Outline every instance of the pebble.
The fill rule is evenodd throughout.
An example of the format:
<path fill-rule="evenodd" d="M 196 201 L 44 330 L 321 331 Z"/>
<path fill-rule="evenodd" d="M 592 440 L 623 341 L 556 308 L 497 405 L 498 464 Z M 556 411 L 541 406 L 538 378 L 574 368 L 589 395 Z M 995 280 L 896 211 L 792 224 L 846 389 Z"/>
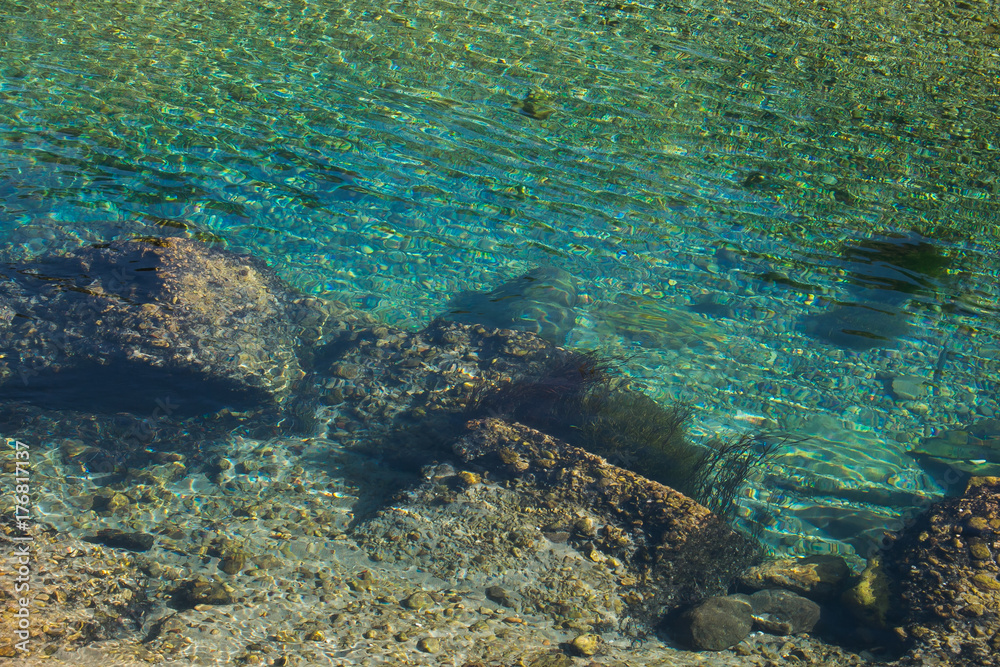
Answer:
<path fill-rule="evenodd" d="M 579 635 L 571 641 L 571 645 L 575 652 L 582 656 L 591 656 L 597 653 L 600 643 L 600 636 L 593 634 L 586 633 Z"/>
<path fill-rule="evenodd" d="M 354 364 L 337 363 L 330 368 L 330 374 L 348 380 L 356 380 L 360 375 L 360 367 Z"/>
<path fill-rule="evenodd" d="M 511 608 L 515 607 L 516 603 L 514 599 L 508 591 L 499 586 L 492 586 L 485 589 L 486 597 L 492 601 L 507 607 Z"/>
<path fill-rule="evenodd" d="M 426 637 L 419 640 L 417 644 L 418 649 L 426 653 L 437 653 L 441 651 L 442 647 L 441 641 L 436 637 Z"/>
<path fill-rule="evenodd" d="M 421 610 L 433 606 L 434 602 L 433 598 L 428 593 L 420 591 L 413 594 L 403 600 L 402 605 L 408 609 Z"/>

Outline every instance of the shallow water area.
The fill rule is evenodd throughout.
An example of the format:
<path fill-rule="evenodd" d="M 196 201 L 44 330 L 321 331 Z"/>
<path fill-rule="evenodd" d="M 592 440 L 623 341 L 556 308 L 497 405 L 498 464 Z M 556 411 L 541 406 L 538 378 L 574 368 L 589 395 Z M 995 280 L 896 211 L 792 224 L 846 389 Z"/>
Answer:
<path fill-rule="evenodd" d="M 782 446 L 741 492 L 738 522 L 758 531 L 772 555 L 843 554 L 857 567 L 933 501 L 961 489 L 971 465 L 960 447 L 932 464 L 909 453 L 930 439 L 999 415 L 997 160 L 1000 153 L 1000 13 L 991 2 L 743 2 L 528 3 L 416 1 L 395 3 L 150 0 L 28 2 L 0 0 L 0 260 L 15 263 L 129 237 L 182 236 L 261 258 L 297 291 L 344 303 L 386 325 L 416 331 L 471 293 L 485 294 L 537 268 L 565 270 L 575 281 L 573 300 L 559 302 L 558 343 L 615 358 L 631 385 L 667 406 L 682 402 L 695 408 L 688 431 L 700 443 L 747 432 Z M 33 482 L 39 521 L 81 538 L 103 528 L 150 532 L 176 543 L 155 547 L 164 567 L 219 576 L 220 536 L 261 550 L 280 542 L 284 559 L 318 571 L 336 561 L 341 593 L 367 556 L 342 535 L 391 499 L 358 488 L 405 488 L 414 474 L 350 453 L 363 433 L 344 431 L 335 411 L 273 415 L 270 426 L 241 424 L 239 414 L 182 423 L 161 414 L 133 414 L 161 430 L 149 443 L 116 445 L 130 427 L 76 413 L 24 413 L 16 402 L 0 406 L 0 434 L 30 443 L 40 474 Z M 91 509 L 92 497 L 112 494 L 120 461 L 170 467 L 169 452 L 183 452 L 183 468 L 149 481 L 149 505 L 124 517 Z M 541 332 L 559 296 L 543 291 L 520 314 Z M 269 504 L 293 503 L 303 516 L 243 517 L 227 526 L 218 519 Z M 445 589 L 456 584 L 398 568 L 391 585 Z M 281 517 L 301 527 L 307 516 L 324 529 L 289 540 L 271 533 Z M 352 386 L 351 377 L 330 378 L 338 389 Z"/>

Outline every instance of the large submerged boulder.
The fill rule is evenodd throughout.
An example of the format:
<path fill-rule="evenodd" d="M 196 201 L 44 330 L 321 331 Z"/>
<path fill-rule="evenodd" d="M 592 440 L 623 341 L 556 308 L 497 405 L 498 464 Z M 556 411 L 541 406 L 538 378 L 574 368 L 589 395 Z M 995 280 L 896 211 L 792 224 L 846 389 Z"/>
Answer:
<path fill-rule="evenodd" d="M 83 248 L 67 255 L 42 258 L 25 264 L 0 266 L 0 400 L 21 400 L 48 407 L 96 412 L 130 411 L 142 414 L 188 414 L 228 407 L 243 408 L 282 398 L 301 373 L 296 354 L 300 334 L 313 337 L 324 316 L 316 301 L 291 293 L 263 261 L 182 238 L 140 238 Z"/>
<path fill-rule="evenodd" d="M 886 571 L 893 577 L 897 593 L 889 614 L 899 625 L 898 634 L 908 642 L 909 652 L 898 665 L 936 665 L 967 666 L 1000 665 L 1000 507 L 1000 477 L 972 478 L 964 495 L 937 503 L 897 541 L 886 555 Z"/>
<path fill-rule="evenodd" d="M 983 477 L 1000 475 L 1000 418 L 987 418 L 922 439 L 908 454 L 916 459 L 919 464 L 930 472 L 940 477 L 947 485 L 949 472 Z"/>
<path fill-rule="evenodd" d="M 487 388 L 546 377 L 553 367 L 585 366 L 584 357 L 558 347 L 534 334 L 507 329 L 437 321 L 420 331 L 412 332 L 382 325 L 351 330 L 317 352 L 309 391 L 300 395 L 304 406 L 298 411 L 315 412 L 319 423 L 326 425 L 330 436 L 350 431 L 353 440 L 367 440 L 369 446 L 379 449 L 377 456 L 412 458 L 418 468 L 438 456 L 468 419 L 477 395 Z M 580 384 L 584 379 L 571 377 L 568 382 Z M 308 403 L 318 402 L 318 410 Z M 573 387 L 558 387 L 571 392 Z"/>
<path fill-rule="evenodd" d="M 635 600 L 638 609 L 657 615 L 706 596 L 726 593 L 738 574 L 757 560 L 759 553 L 751 542 L 698 502 L 671 488 L 609 463 L 606 459 L 517 423 L 490 418 L 469 422 L 470 432 L 452 447 L 463 463 L 488 473 L 491 478 L 513 486 L 519 493 L 543 507 L 556 501 L 560 507 L 581 509 L 595 518 L 597 524 L 592 535 L 585 535 L 591 547 L 631 565 L 638 580 L 652 583 Z M 577 533 L 587 533 L 576 526 Z"/>
<path fill-rule="evenodd" d="M 557 345 L 564 344 L 567 335 L 575 325 L 579 300 L 576 278 L 565 270 L 551 266 L 538 267 L 519 277 L 504 283 L 490 292 L 467 291 L 452 300 L 447 311 L 439 317 L 442 321 L 482 325 L 487 327 L 532 332 Z"/>
<path fill-rule="evenodd" d="M 611 464 L 603 458 L 521 424 L 493 418 L 469 421 L 464 435 L 453 442 L 454 462 L 426 466 L 419 485 L 395 496 L 392 503 L 360 522 L 351 533 L 376 562 L 404 562 L 447 581 L 472 579 L 484 575 L 507 595 L 486 591 L 493 600 L 524 615 L 543 614 L 587 632 L 597 627 L 613 627 L 629 617 L 652 627 L 666 615 L 707 595 L 725 594 L 736 575 L 757 557 L 756 547 L 703 506 L 673 489 Z"/>

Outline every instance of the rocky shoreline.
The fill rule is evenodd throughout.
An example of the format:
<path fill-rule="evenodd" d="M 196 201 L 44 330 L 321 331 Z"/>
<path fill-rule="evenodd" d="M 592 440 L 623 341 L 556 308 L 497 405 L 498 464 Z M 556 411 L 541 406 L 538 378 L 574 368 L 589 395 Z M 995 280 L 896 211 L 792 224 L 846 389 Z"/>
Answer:
<path fill-rule="evenodd" d="M 0 298 L 4 437 L 33 444 L 32 483 L 44 515 L 31 532 L 34 549 L 30 653 L 20 655 L 13 641 L 18 601 L 5 589 L 0 655 L 53 664 L 207 663 L 218 664 L 705 665 L 996 665 L 1000 479 L 975 477 L 964 496 L 936 503 L 856 574 L 838 557 L 762 563 L 753 542 L 677 487 L 691 482 L 681 474 L 672 488 L 635 472 L 669 475 L 651 459 L 689 456 L 680 431 L 669 433 L 656 451 L 619 440 L 596 455 L 573 442 L 602 440 L 621 413 L 671 426 L 673 416 L 620 388 L 593 357 L 562 349 L 549 339 L 564 328 L 573 287 L 563 274 L 544 274 L 552 289 L 533 281 L 526 309 L 511 305 L 512 293 L 491 325 L 442 319 L 415 333 L 384 326 L 341 305 L 303 297 L 287 289 L 262 262 L 183 239 L 124 240 L 21 267 L 7 266 Z M 127 401 L 102 405 L 101 386 L 125 388 Z M 20 530 L 7 522 L 0 537 L 10 552 Z M 596 407 L 581 400 L 595 387 L 609 387 Z M 591 411 L 585 424 L 565 415 L 583 404 Z M 563 323 L 555 330 L 536 326 L 548 316 Z M 489 297 L 459 301 L 486 309 Z M 623 413 L 620 401 L 642 406 Z"/>

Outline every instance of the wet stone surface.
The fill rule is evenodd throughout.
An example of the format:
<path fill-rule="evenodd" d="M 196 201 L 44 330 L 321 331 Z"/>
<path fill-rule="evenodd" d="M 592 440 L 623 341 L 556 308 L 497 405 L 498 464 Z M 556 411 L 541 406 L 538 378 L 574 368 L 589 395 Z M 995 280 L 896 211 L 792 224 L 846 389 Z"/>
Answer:
<path fill-rule="evenodd" d="M 820 618 L 821 610 L 819 605 L 808 599 L 784 589 L 766 589 L 749 596 L 754 622 L 762 630 L 778 635 L 791 635 L 812 631 Z"/>
<path fill-rule="evenodd" d="M 613 465 L 602 458 L 524 426 L 491 419 L 469 422 L 470 433 L 454 444 L 454 451 L 465 463 L 475 465 L 543 507 L 555 507 L 570 513 L 576 508 L 587 513 L 569 524 L 569 531 L 589 549 L 599 551 L 630 567 L 630 577 L 653 582 L 639 597 L 650 597 L 638 606 L 647 608 L 654 599 L 660 614 L 706 594 L 725 592 L 737 575 L 759 557 L 753 545 L 702 506 L 674 490 Z M 700 585 L 697 593 L 689 587 L 696 571 Z M 595 560 L 602 558 L 601 553 L 590 556 Z"/>
<path fill-rule="evenodd" d="M 829 555 L 800 558 L 771 560 L 748 569 L 740 575 L 740 584 L 753 591 L 774 588 L 779 588 L 793 591 L 808 598 L 821 601 L 834 598 L 841 593 L 851 573 L 850 568 L 842 557 Z"/>
<path fill-rule="evenodd" d="M 1000 477 L 972 478 L 966 491 L 961 497 L 946 500 L 933 506 L 886 554 L 886 570 L 898 586 L 899 598 L 892 601 L 888 617 L 899 624 L 899 633 L 910 646 L 909 654 L 901 663 L 907 665 L 945 664 L 963 666 L 1000 664 L 1000 566 L 995 555 L 1000 552 Z"/>
<path fill-rule="evenodd" d="M 719 651 L 733 647 L 748 636 L 753 625 L 752 608 L 749 598 L 743 595 L 710 597 L 700 602 L 687 612 L 681 622 L 683 629 L 681 635 L 687 644 L 699 650 Z"/>
<path fill-rule="evenodd" d="M 277 400 L 285 396 L 302 372 L 295 352 L 304 339 L 311 343 L 320 338 L 319 325 L 327 318 L 319 302 L 292 294 L 261 260 L 179 238 L 144 238 L 86 247 L 64 256 L 44 257 L 27 264 L 1 267 L 0 308 L 17 316 L 0 319 L 0 348 L 5 362 L 0 371 L 0 398 L 24 400 L 49 407 L 104 412 L 126 410 L 147 414 L 157 409 L 170 414 L 188 414 Z"/>

